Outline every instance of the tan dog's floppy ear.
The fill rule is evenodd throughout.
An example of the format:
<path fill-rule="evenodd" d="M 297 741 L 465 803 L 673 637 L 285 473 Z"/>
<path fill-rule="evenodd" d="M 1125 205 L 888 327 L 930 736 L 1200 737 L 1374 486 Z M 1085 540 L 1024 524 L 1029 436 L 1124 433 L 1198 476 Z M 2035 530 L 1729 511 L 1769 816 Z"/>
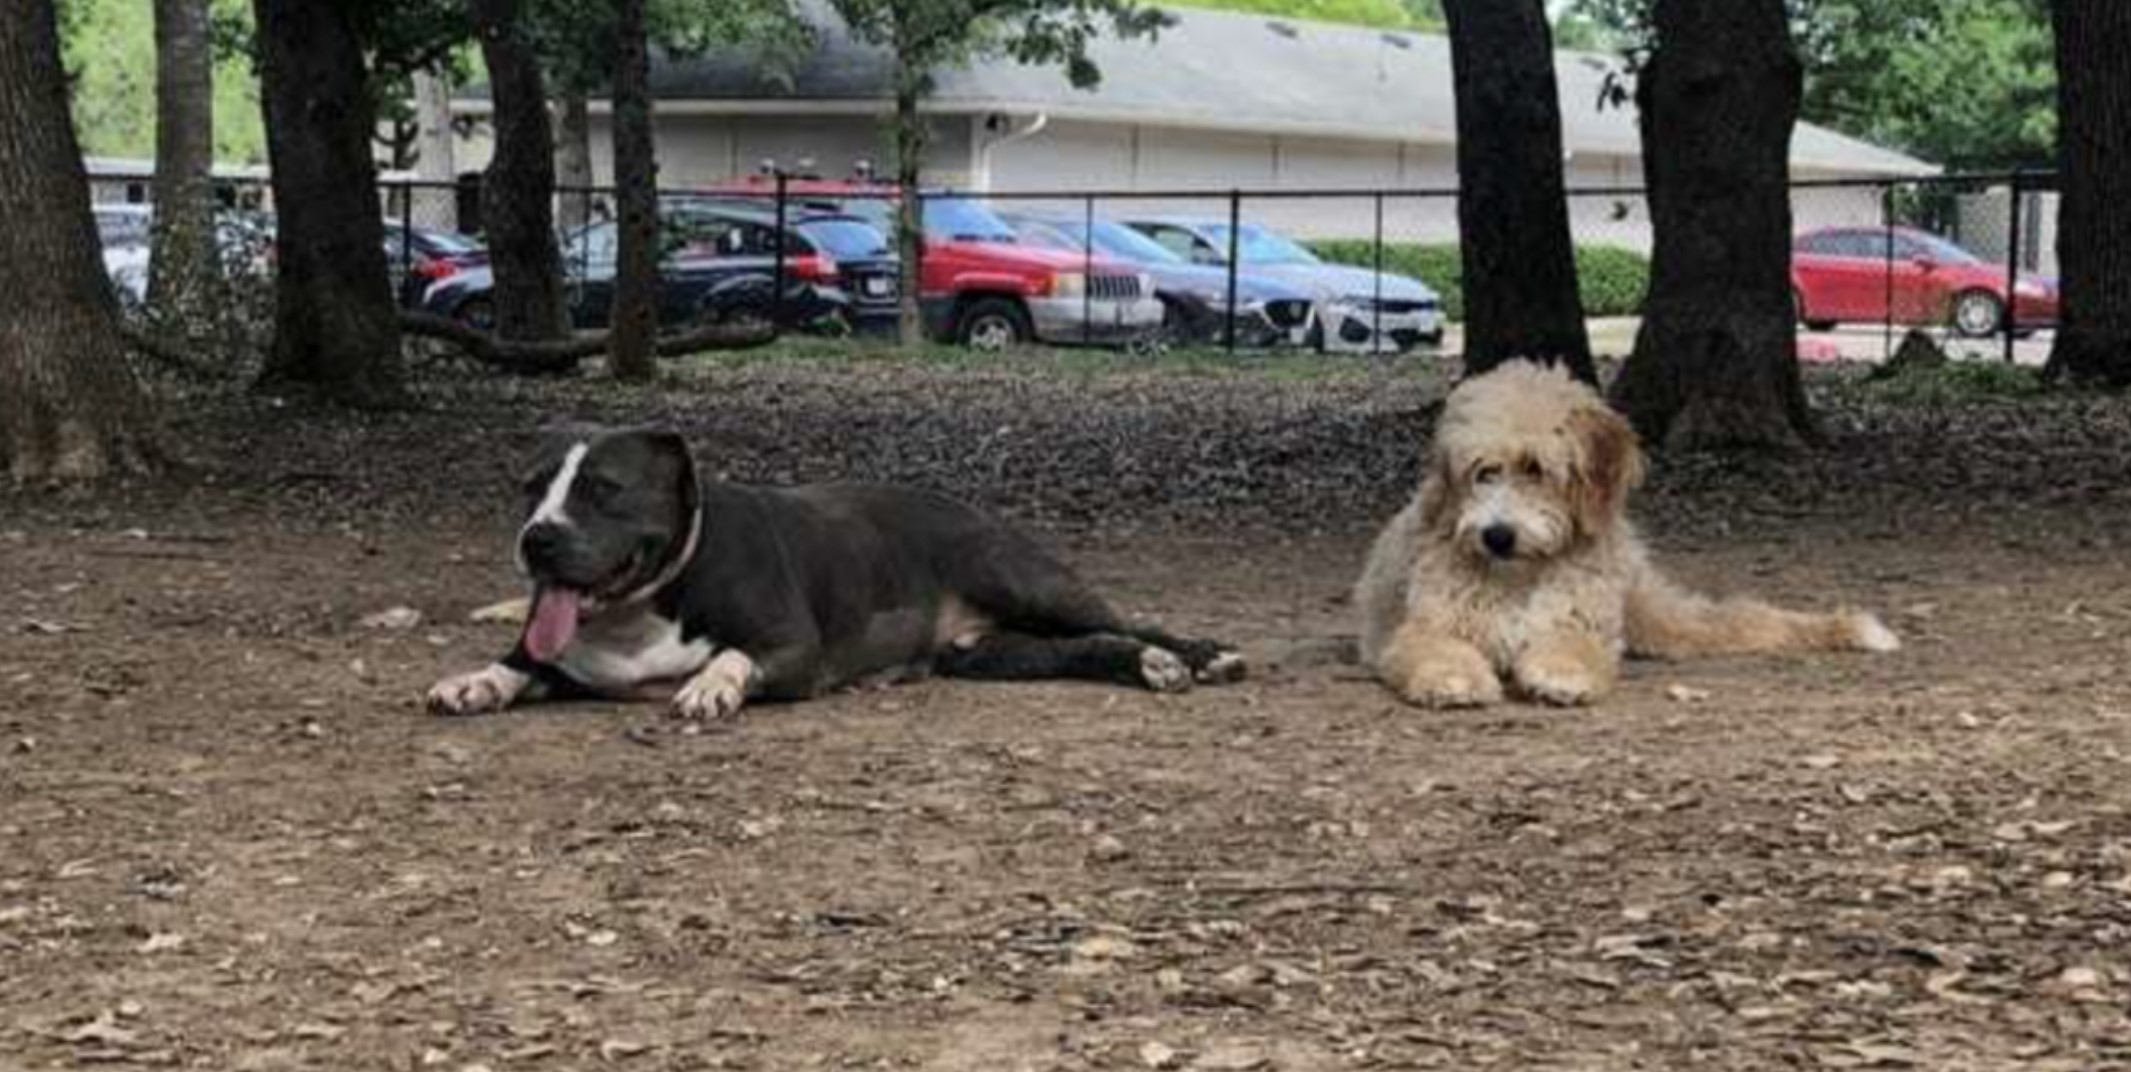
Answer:
<path fill-rule="evenodd" d="M 1448 528 L 1456 513 L 1456 508 L 1463 491 L 1462 482 L 1457 479 L 1450 459 L 1440 447 L 1431 451 L 1419 496 L 1419 512 L 1422 529 L 1428 531 Z"/>
<path fill-rule="evenodd" d="M 1578 439 L 1580 459 L 1572 475 L 1574 512 L 1579 529 L 1588 534 L 1602 531 L 1616 523 L 1624 511 L 1627 495 L 1642 481 L 1645 465 L 1635 432 L 1628 422 L 1608 407 L 1596 406 L 1577 410 L 1570 416 L 1570 431 Z"/>

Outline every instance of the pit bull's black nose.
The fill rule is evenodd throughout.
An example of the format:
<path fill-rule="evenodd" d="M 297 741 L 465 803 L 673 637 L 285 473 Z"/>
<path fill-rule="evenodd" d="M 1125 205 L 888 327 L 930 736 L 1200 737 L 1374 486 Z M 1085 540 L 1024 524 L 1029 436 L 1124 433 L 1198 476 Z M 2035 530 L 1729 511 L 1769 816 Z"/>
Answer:
<path fill-rule="evenodd" d="M 1513 555 L 1516 547 L 1516 532 L 1512 527 L 1502 524 L 1496 524 L 1485 527 L 1481 533 L 1481 541 L 1490 554 L 1498 558 L 1508 558 Z"/>
<path fill-rule="evenodd" d="M 539 522 L 528 527 L 521 537 L 521 551 L 528 567 L 537 572 L 552 570 L 563 553 L 565 544 L 565 534 L 561 526 L 548 522 Z"/>

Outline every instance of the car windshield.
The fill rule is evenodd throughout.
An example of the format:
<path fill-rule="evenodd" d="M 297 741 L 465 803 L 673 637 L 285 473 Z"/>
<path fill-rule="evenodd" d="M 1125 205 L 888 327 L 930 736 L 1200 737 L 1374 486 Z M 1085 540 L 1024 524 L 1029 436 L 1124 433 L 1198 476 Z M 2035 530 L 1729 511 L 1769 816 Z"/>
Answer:
<path fill-rule="evenodd" d="M 1095 222 L 1093 229 L 1094 243 L 1097 250 L 1109 256 L 1133 262 L 1156 264 L 1181 264 L 1188 263 L 1184 258 L 1133 228 L 1113 221 L 1101 220 Z"/>
<path fill-rule="evenodd" d="M 1943 263 L 1972 264 L 1981 263 L 1980 258 L 1968 251 L 1942 238 L 1928 233 L 1914 232 L 1905 232 L 1905 236 L 1921 248 L 1925 254 Z"/>
<path fill-rule="evenodd" d="M 1254 224 L 1243 224 L 1239 230 L 1237 243 L 1238 259 L 1245 264 L 1313 264 L 1321 263 L 1317 257 L 1304 247 L 1276 233 Z M 1229 229 L 1226 224 L 1213 224 L 1205 228 L 1207 238 L 1219 249 L 1225 250 L 1230 240 Z"/>
<path fill-rule="evenodd" d="M 454 232 L 424 229 L 418 229 L 414 232 L 417 238 L 428 245 L 436 253 L 450 255 L 474 253 L 482 251 L 483 247 L 479 241 L 468 236 Z"/>
<path fill-rule="evenodd" d="M 804 222 L 797 229 L 815 245 L 836 257 L 850 259 L 887 256 L 890 252 L 888 240 L 881 232 L 868 224 L 854 219 L 828 219 Z"/>
<path fill-rule="evenodd" d="M 1016 239 L 1015 232 L 989 208 L 976 202 L 958 198 L 935 198 L 924 201 L 924 225 L 928 236 L 952 241 L 1013 243 Z"/>

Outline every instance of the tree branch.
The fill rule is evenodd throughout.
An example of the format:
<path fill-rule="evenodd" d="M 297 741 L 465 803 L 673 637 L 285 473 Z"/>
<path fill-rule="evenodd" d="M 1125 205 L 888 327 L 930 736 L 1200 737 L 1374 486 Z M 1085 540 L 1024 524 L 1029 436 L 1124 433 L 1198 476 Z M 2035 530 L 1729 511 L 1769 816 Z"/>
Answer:
<path fill-rule="evenodd" d="M 425 311 L 403 310 L 398 316 L 403 333 L 450 343 L 478 361 L 512 372 L 526 374 L 558 374 L 573 371 L 582 360 L 608 351 L 610 344 L 608 332 L 555 341 L 510 341 L 468 326 L 451 318 Z M 658 356 L 678 356 L 696 352 L 750 349 L 773 343 L 780 333 L 768 325 L 737 325 L 711 324 L 665 335 L 655 341 Z"/>

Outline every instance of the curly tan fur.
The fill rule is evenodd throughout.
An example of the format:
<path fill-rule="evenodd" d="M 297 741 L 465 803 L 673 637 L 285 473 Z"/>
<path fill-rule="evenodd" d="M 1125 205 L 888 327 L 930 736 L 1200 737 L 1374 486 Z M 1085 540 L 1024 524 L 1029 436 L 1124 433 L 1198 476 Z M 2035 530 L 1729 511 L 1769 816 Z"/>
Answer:
<path fill-rule="evenodd" d="M 1593 702 L 1612 688 L 1622 655 L 1662 658 L 1802 649 L 1889 651 L 1900 645 L 1893 633 L 1867 612 L 1815 614 L 1780 609 L 1748 598 L 1712 600 L 1677 587 L 1655 569 L 1625 512 L 1627 497 L 1643 476 L 1644 462 L 1632 429 L 1593 392 L 1558 369 L 1513 362 L 1458 386 L 1445 406 L 1422 488 L 1377 538 L 1356 589 L 1363 659 L 1389 687 L 1411 702 L 1426 706 L 1471 706 L 1496 702 L 1507 688 L 1540 702 L 1569 705 Z"/>

